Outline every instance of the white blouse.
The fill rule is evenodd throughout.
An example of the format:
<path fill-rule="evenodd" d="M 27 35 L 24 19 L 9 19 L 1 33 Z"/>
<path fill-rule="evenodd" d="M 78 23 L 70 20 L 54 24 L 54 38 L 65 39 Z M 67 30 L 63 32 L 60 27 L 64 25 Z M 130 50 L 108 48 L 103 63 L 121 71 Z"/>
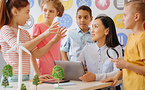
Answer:
<path fill-rule="evenodd" d="M 84 47 L 77 60 L 80 61 L 82 61 L 85 67 L 86 66 L 87 66 L 87 70 L 90 72 L 91 72 L 96 75 L 96 80 L 104 80 L 106 78 L 114 76 L 118 71 L 120 69 L 117 69 L 114 63 L 109 60 L 111 59 L 107 56 L 107 52 L 106 52 L 108 48 L 106 45 L 105 45 L 100 48 L 98 47 L 96 43 L 92 43 L 88 44 Z M 119 55 L 119 58 L 123 58 L 122 51 L 122 47 L 119 45 L 114 48 L 114 49 L 118 51 Z"/>

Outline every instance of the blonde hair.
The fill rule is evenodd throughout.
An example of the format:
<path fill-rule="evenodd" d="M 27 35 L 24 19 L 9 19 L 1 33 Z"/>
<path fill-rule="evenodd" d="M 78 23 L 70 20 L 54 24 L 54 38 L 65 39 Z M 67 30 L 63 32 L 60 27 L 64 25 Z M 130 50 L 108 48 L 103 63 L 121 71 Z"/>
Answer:
<path fill-rule="evenodd" d="M 129 6 L 129 4 L 132 9 L 131 11 L 134 15 L 136 13 L 140 13 L 142 20 L 145 21 L 145 2 L 141 1 L 130 1 L 126 3 L 125 6 Z"/>
<path fill-rule="evenodd" d="M 41 0 L 40 6 L 42 11 L 44 4 L 49 3 L 49 2 L 53 4 L 52 5 L 56 8 L 56 10 L 60 13 L 56 16 L 61 17 L 63 15 L 64 11 L 64 7 L 62 3 L 58 0 Z"/>

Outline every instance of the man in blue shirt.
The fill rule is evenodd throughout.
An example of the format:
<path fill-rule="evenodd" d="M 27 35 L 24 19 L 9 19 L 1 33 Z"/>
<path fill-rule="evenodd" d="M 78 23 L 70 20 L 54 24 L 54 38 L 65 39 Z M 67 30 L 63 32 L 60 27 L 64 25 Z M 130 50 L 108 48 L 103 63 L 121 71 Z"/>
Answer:
<path fill-rule="evenodd" d="M 84 6 L 80 6 L 77 10 L 76 19 L 79 27 L 75 29 L 69 30 L 68 31 L 67 36 L 64 41 L 61 48 L 62 59 L 65 61 L 76 61 L 77 59 L 77 58 L 81 52 L 81 51 L 86 44 L 89 43 L 93 43 L 91 36 L 91 31 L 89 27 L 88 27 L 93 18 L 92 16 L 92 12 L 90 8 L 88 6 L 82 5 Z"/>

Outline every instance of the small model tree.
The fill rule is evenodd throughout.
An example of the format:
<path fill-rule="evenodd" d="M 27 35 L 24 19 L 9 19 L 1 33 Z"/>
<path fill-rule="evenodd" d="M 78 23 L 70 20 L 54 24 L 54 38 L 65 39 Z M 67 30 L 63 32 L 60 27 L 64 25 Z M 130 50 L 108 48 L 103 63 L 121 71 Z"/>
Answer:
<path fill-rule="evenodd" d="M 26 86 L 23 82 L 21 85 L 21 90 L 27 90 L 26 87 Z"/>
<path fill-rule="evenodd" d="M 7 77 L 4 77 L 2 81 L 1 87 L 2 86 L 4 86 L 6 90 L 6 85 L 7 86 L 9 86 L 9 83 Z"/>
<path fill-rule="evenodd" d="M 37 74 L 33 77 L 33 84 L 36 85 L 36 90 L 37 90 L 37 85 L 39 85 L 40 84 L 39 77 Z"/>
<path fill-rule="evenodd" d="M 62 87 L 59 87 L 59 80 L 62 80 L 64 77 L 64 71 L 62 67 L 57 65 L 55 66 L 54 67 L 52 72 L 52 76 L 56 79 L 58 79 L 58 85 L 57 89 L 62 89 Z"/>
<path fill-rule="evenodd" d="M 8 78 L 13 76 L 12 66 L 11 66 L 8 64 L 4 66 L 2 70 L 2 74 L 4 78 L 3 79 L 2 87 L 3 85 L 6 89 L 6 86 L 9 86 Z M 13 86 L 9 87 L 10 88 Z"/>
<path fill-rule="evenodd" d="M 8 80 L 8 77 L 12 77 L 13 75 L 12 66 L 11 66 L 8 64 L 4 66 L 2 70 L 3 77 L 6 76 Z"/>

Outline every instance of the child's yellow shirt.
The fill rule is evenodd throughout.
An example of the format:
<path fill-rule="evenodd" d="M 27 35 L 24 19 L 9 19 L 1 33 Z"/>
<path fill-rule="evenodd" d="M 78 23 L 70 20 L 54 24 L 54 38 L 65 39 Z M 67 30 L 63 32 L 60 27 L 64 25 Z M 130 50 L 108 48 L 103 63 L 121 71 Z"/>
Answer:
<path fill-rule="evenodd" d="M 141 32 L 135 35 L 132 33 L 129 35 L 127 43 L 125 50 L 125 60 L 130 63 L 138 66 L 145 66 L 145 63 L 141 60 L 144 59 L 145 59 L 145 32 Z M 123 69 L 123 82 L 124 90 L 145 90 L 145 76 L 143 75 L 138 74 L 132 71 L 125 69 Z"/>

